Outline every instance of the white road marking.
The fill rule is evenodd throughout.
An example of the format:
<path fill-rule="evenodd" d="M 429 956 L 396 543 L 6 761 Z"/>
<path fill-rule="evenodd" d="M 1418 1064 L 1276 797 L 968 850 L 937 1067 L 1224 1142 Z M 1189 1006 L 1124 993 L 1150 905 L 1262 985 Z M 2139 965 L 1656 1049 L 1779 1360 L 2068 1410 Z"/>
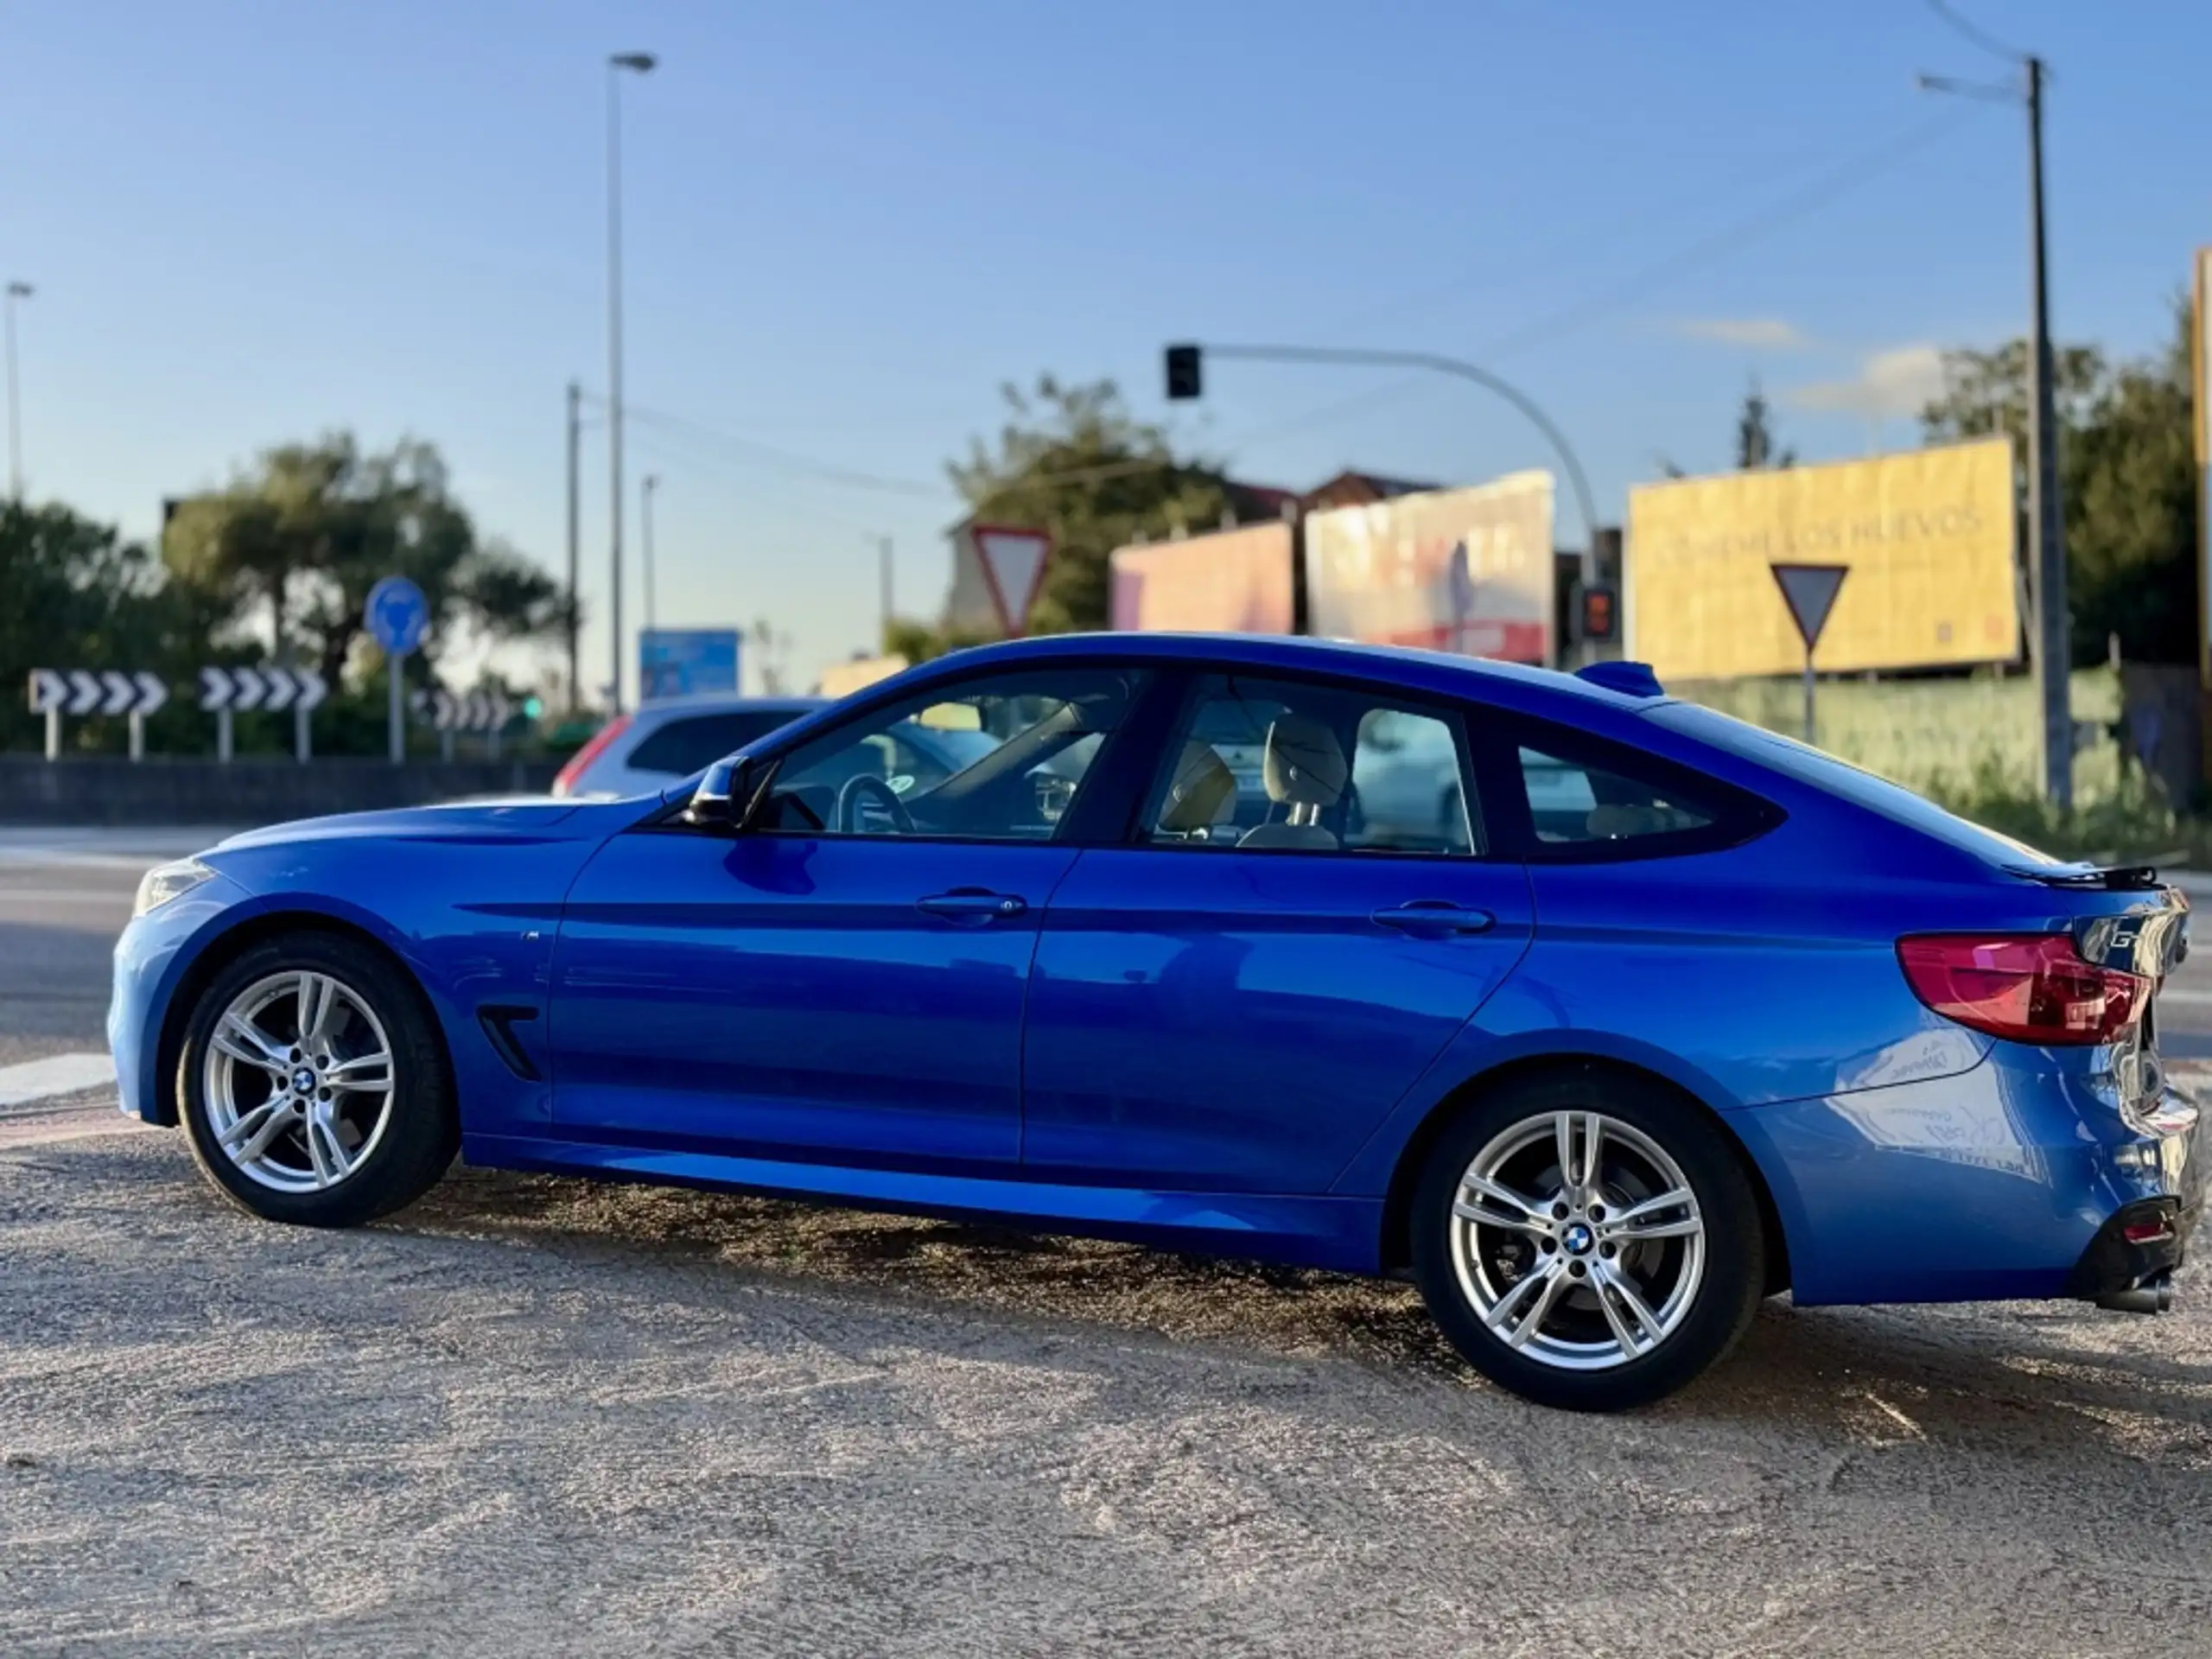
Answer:
<path fill-rule="evenodd" d="M 127 887 L 120 886 L 105 888 L 19 888 L 0 885 L 0 904 L 33 904 L 44 903 L 77 905 L 87 904 L 126 905 L 131 903 L 133 895 Z"/>
<path fill-rule="evenodd" d="M 2158 993 L 2156 1002 L 2160 1005 L 2201 1006 L 2212 1006 L 2212 990 L 2165 988 Z"/>
<path fill-rule="evenodd" d="M 105 1052 L 77 1052 L 53 1056 L 0 1068 L 0 1108 L 13 1107 L 113 1084 L 117 1077 L 112 1056 Z"/>

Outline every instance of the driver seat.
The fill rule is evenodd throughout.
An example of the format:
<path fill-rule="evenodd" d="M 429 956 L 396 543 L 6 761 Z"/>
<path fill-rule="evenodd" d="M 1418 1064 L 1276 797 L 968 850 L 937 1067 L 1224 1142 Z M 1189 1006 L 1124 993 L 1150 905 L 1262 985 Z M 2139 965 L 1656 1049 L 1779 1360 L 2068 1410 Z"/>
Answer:
<path fill-rule="evenodd" d="M 1339 845 L 1338 836 L 1319 823 L 1319 814 L 1341 800 L 1349 777 L 1343 749 L 1332 729 L 1317 720 L 1287 713 L 1270 723 L 1264 751 L 1263 783 L 1270 801 L 1287 807 L 1285 821 L 1262 823 L 1245 834 L 1237 843 L 1240 848 L 1336 850 Z"/>

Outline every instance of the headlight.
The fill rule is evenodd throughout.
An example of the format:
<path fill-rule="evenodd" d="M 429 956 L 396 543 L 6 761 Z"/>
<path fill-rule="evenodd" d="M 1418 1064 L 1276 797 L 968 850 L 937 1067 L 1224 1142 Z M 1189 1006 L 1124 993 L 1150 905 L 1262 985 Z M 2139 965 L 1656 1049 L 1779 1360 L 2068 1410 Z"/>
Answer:
<path fill-rule="evenodd" d="M 134 906 L 134 917 L 141 917 L 211 880 L 217 872 L 194 857 L 158 866 L 147 872 L 139 884 Z"/>

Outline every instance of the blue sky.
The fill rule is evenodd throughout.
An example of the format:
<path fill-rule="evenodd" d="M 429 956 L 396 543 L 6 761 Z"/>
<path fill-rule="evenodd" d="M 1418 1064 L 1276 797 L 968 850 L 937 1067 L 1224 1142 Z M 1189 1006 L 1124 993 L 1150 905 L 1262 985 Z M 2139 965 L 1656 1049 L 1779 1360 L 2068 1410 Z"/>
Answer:
<path fill-rule="evenodd" d="M 563 0 L 74 3 L 10 8 L 0 70 L 0 274 L 39 286 L 20 313 L 24 446 L 31 489 L 149 533 L 162 495 L 218 482 L 264 444 L 343 425 L 377 444 L 409 432 L 438 443 L 480 525 L 557 569 L 563 540 L 563 385 L 605 385 L 603 60 L 610 49 L 654 50 L 663 67 L 625 86 L 629 398 L 733 441 L 640 421 L 632 429 L 631 618 L 637 617 L 635 480 L 657 471 L 663 623 L 777 622 L 800 677 L 874 641 L 875 534 L 894 536 L 901 609 L 933 612 L 947 577 L 945 459 L 998 425 L 1002 380 L 1113 376 L 1133 403 L 1255 480 L 1307 485 L 1346 465 L 1459 483 L 1548 461 L 1537 435 L 1472 388 L 1376 372 L 1220 364 L 1200 409 L 1160 403 L 1158 347 L 1175 337 L 1417 347 L 1470 355 L 1522 383 L 1573 437 L 1608 516 L 1663 454 L 1694 471 L 1725 466 L 1746 376 L 1764 377 L 1787 441 L 1810 459 L 1908 441 L 1931 348 L 2018 333 L 2026 315 L 2024 142 L 2017 110 L 1917 94 L 1912 73 L 2005 73 L 1915 0 L 1288 3 L 1208 0 L 566 3 Z M 1974 21 L 2046 55 L 2056 327 L 2126 353 L 2151 348 L 2212 217 L 2202 105 L 2212 6 L 1958 0 Z M 604 678 L 607 505 L 604 434 L 592 432 L 584 478 L 588 675 Z M 1834 199 L 1777 223 L 1770 211 L 1842 175 Z M 907 486 L 869 490 L 763 450 Z M 1752 230 L 1713 257 L 1681 257 L 1748 222 Z"/>

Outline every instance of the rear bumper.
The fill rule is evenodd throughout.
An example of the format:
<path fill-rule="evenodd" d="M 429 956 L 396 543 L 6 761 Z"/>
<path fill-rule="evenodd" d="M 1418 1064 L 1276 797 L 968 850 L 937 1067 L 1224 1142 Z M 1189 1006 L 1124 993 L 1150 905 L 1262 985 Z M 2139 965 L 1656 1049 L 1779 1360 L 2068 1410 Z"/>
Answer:
<path fill-rule="evenodd" d="M 1738 1110 L 1727 1115 L 1772 1190 L 1787 1237 L 1795 1300 L 1805 1305 L 2104 1296 L 2158 1282 L 2178 1263 L 2202 1207 L 2205 1167 L 2197 1109 L 2169 1089 L 2152 1110 L 2123 1103 L 2121 1071 L 2111 1049 L 2045 1050 L 1999 1042 L 1980 1065 L 1960 1076 Z M 2161 1234 L 2130 1241 L 2126 1230 L 2152 1216 L 2165 1219 Z"/>
<path fill-rule="evenodd" d="M 2068 1294 L 2080 1299 L 2101 1301 L 2164 1283 L 2183 1262 L 2188 1240 L 2198 1219 L 2198 1211 L 2182 1207 L 2177 1199 L 2163 1198 L 2139 1200 L 2124 1206 L 2100 1227 L 2069 1281 Z"/>
<path fill-rule="evenodd" d="M 2198 1109 L 2176 1091 L 2166 1090 L 2158 1113 L 2139 1121 L 2150 1137 L 2138 1145 L 2132 1162 L 2157 1165 L 2165 1191 L 2125 1203 L 2099 1227 L 2075 1267 L 2068 1286 L 2068 1294 L 2110 1306 L 2139 1306 L 2128 1294 L 2164 1286 L 2183 1262 L 2187 1247 L 2202 1214 L 2206 1179 L 2201 1142 L 2206 1132 Z"/>

